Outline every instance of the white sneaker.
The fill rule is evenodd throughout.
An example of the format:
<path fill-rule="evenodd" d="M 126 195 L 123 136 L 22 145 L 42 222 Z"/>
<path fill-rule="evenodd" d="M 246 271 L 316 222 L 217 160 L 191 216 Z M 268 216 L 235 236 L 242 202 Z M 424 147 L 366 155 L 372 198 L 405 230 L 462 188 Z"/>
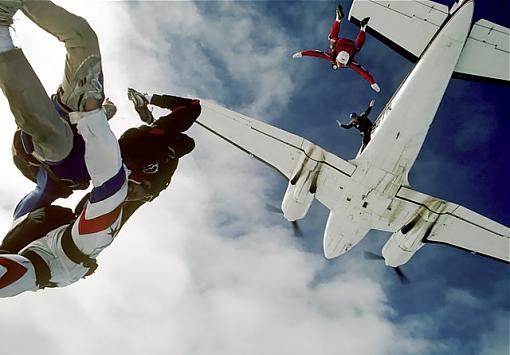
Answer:
<path fill-rule="evenodd" d="M 371 88 L 376 92 L 380 92 L 380 88 L 377 83 L 375 83 L 371 85 Z"/>
<path fill-rule="evenodd" d="M 154 118 L 151 111 L 147 108 L 149 103 L 145 96 L 132 88 L 128 88 L 128 99 L 133 102 L 136 111 L 139 115 L 141 120 L 146 124 L 150 125 L 154 122 Z"/>
<path fill-rule="evenodd" d="M 84 105 L 87 99 L 95 99 L 99 101 L 103 100 L 103 86 L 100 80 L 101 70 L 101 58 L 97 55 L 91 55 L 84 60 L 77 69 L 74 77 L 66 91 L 61 87 L 59 91 L 59 101 L 66 106 L 72 111 L 84 111 Z"/>

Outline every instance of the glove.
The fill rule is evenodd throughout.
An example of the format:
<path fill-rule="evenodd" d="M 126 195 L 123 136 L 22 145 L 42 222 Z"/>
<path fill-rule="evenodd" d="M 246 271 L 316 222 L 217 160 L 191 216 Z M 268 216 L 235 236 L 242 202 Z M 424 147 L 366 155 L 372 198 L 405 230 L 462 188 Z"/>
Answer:
<path fill-rule="evenodd" d="M 375 99 L 372 99 L 369 104 L 369 107 L 373 107 L 375 103 Z"/>

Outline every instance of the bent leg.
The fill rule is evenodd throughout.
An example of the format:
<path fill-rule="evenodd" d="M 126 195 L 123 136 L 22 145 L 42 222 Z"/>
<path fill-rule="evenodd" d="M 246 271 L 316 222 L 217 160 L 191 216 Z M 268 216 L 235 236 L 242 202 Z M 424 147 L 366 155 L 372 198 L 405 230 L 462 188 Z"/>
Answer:
<path fill-rule="evenodd" d="M 361 30 L 358 34 L 355 41 L 355 44 L 357 51 L 360 51 L 365 42 L 366 36 L 365 31 Z"/>
<path fill-rule="evenodd" d="M 335 20 L 332 25 L 328 37 L 329 40 L 336 39 L 338 39 L 340 30 L 341 21 L 337 21 Z"/>
<path fill-rule="evenodd" d="M 73 137 L 70 126 L 64 120 L 60 118 L 40 81 L 21 49 L 16 49 L 0 54 L 0 86 L 8 101 L 17 126 L 32 137 L 35 155 L 41 160 L 60 161 L 68 155 L 72 147 Z"/>
<path fill-rule="evenodd" d="M 101 102 L 104 98 L 100 51 L 97 36 L 86 20 L 79 16 L 73 14 L 47 0 L 27 0 L 23 2 L 22 12 L 36 24 L 43 29 L 54 36 L 60 41 L 64 43 L 67 53 L 65 64 L 64 75 L 61 86 L 62 91 L 61 95 L 62 103 L 67 106 L 73 111 L 79 111 L 82 107 L 81 98 L 73 97 L 73 91 L 77 90 L 76 86 L 81 85 L 85 82 L 91 87 L 86 89 L 86 96 L 95 98 Z"/>
<path fill-rule="evenodd" d="M 363 147 L 366 147 L 370 141 L 371 139 L 371 134 L 370 130 L 369 130 L 362 132 Z"/>

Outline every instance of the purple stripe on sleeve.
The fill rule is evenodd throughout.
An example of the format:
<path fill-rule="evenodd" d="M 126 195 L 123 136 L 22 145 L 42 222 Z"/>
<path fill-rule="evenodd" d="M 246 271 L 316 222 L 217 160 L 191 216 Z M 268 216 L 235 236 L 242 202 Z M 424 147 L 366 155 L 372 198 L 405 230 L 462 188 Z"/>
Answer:
<path fill-rule="evenodd" d="M 93 188 L 90 194 L 89 201 L 92 203 L 96 203 L 100 201 L 104 200 L 110 197 L 120 190 L 126 180 L 125 170 L 122 165 L 119 172 L 100 186 Z"/>

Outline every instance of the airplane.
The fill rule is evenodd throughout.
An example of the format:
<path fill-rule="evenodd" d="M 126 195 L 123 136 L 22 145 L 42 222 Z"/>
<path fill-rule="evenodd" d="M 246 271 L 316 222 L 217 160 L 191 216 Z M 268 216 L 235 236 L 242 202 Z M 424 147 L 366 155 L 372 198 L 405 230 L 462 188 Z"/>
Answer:
<path fill-rule="evenodd" d="M 289 181 L 281 206 L 285 218 L 291 222 L 305 217 L 313 200 L 317 200 L 330 210 L 324 233 L 323 246 L 325 258 L 331 259 L 346 253 L 362 240 L 372 228 L 392 233 L 381 252 L 387 266 L 396 268 L 406 263 L 425 243 L 441 243 L 509 263 L 510 259 L 510 228 L 457 204 L 413 190 L 408 182 L 408 174 L 418 155 L 451 77 L 466 79 L 510 83 L 509 53 L 510 29 L 482 19 L 473 24 L 474 0 L 460 0 L 450 7 L 431 1 L 378 1 L 354 0 L 349 13 L 349 21 L 359 24 L 361 18 L 370 17 L 368 32 L 416 63 L 377 118 L 370 144 L 353 159 L 346 161 L 301 137 L 207 101 L 202 100 L 202 113 L 197 123 L 247 153 L 277 170 Z"/>

